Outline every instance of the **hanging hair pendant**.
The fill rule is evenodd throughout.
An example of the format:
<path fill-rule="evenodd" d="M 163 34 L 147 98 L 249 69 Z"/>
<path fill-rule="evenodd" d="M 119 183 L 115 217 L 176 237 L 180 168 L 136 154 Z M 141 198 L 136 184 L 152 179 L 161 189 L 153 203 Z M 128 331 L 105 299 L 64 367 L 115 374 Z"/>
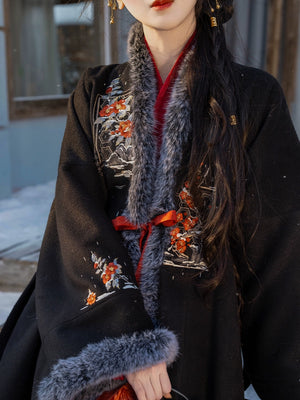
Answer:
<path fill-rule="evenodd" d="M 111 8 L 110 23 L 111 24 L 113 24 L 115 21 L 114 15 L 114 11 L 117 10 L 117 4 L 116 0 L 108 0 L 107 6 Z"/>
<path fill-rule="evenodd" d="M 215 9 L 216 7 L 217 11 L 221 9 L 221 5 L 218 0 L 216 0 L 215 3 L 215 8 L 212 6 L 210 2 L 208 2 L 210 10 L 211 15 L 210 16 L 211 27 L 213 28 L 218 27 L 218 22 L 217 17 L 215 13 Z"/>
<path fill-rule="evenodd" d="M 237 118 L 235 114 L 234 114 L 230 116 L 230 125 L 232 126 L 236 126 L 237 124 Z"/>
<path fill-rule="evenodd" d="M 211 23 L 211 27 L 217 27 L 218 25 L 217 18 L 212 16 L 211 18 L 210 16 Z"/>

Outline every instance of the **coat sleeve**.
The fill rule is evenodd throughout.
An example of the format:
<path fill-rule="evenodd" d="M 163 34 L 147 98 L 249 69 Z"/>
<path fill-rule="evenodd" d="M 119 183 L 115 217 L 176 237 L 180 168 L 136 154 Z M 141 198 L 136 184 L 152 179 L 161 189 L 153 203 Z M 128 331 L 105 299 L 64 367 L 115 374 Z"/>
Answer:
<path fill-rule="evenodd" d="M 90 102 L 92 87 L 87 74 L 81 80 L 69 101 L 68 118 L 60 159 L 55 198 L 50 214 L 41 252 L 37 274 L 36 295 L 37 320 L 42 342 L 42 350 L 47 361 L 49 371 L 39 385 L 38 399 L 48 400 L 69 399 L 92 399 L 121 383 L 116 378 L 129 372 L 163 361 L 171 364 L 177 353 L 177 340 L 173 333 L 163 328 L 154 328 L 151 320 L 145 310 L 141 294 L 136 284 L 130 259 L 122 243 L 121 237 L 114 229 L 106 213 L 107 191 L 103 177 L 98 173 L 94 159 L 90 117 Z"/>
<path fill-rule="evenodd" d="M 300 271 L 299 267 L 300 255 L 300 218 L 299 214 L 300 186 L 299 178 L 300 164 L 299 142 L 291 121 L 288 109 L 281 88 L 273 78 L 267 77 L 268 84 L 267 91 L 269 95 L 267 101 L 263 101 L 264 95 L 261 90 L 252 107 L 257 131 L 249 146 L 249 155 L 252 171 L 248 186 L 249 190 L 246 208 L 248 217 L 245 217 L 245 230 L 248 236 L 247 250 L 248 262 L 240 272 L 242 284 L 242 294 L 245 302 L 242 317 L 242 330 L 244 365 L 245 371 L 262 400 L 289 399 L 300 398 Z"/>

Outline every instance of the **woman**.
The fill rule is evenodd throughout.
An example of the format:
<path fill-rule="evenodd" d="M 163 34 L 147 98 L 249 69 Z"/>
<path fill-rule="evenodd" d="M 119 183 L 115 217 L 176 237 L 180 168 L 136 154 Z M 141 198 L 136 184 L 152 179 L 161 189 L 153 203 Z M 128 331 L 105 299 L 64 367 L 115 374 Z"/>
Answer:
<path fill-rule="evenodd" d="M 251 381 L 262 400 L 299 399 L 299 285 L 299 271 L 295 268 L 299 256 L 297 210 L 299 195 L 299 145 L 282 92 L 277 82 L 264 72 L 234 64 L 226 48 L 222 24 L 230 18 L 233 12 L 232 1 L 184 0 L 164 1 L 118 0 L 120 8 L 126 7 L 141 22 L 133 26 L 129 36 L 129 63 L 90 69 L 84 74 L 70 100 L 67 125 L 61 153 L 56 193 L 42 247 L 37 275 L 25 291 L 2 331 L 2 348 L 0 397 L 4 399 L 104 399 L 108 391 L 130 384 L 139 400 L 167 398 L 198 400 L 240 400 L 244 398 L 244 384 Z M 242 347 L 244 360 L 244 372 L 241 357 Z"/>

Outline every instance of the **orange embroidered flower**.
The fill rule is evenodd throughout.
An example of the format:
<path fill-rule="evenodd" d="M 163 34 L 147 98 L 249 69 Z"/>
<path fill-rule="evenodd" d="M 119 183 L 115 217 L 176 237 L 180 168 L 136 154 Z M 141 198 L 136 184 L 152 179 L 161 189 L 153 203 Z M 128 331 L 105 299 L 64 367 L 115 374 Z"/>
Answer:
<path fill-rule="evenodd" d="M 195 207 L 193 200 L 191 196 L 189 196 L 186 198 L 186 202 L 189 208 L 194 209 Z"/>
<path fill-rule="evenodd" d="M 109 105 L 104 106 L 99 113 L 99 114 L 101 117 L 105 117 L 109 116 L 114 113 L 116 114 L 120 112 L 122 110 L 126 110 L 125 98 L 121 100 L 117 101 Z M 109 89 L 108 87 L 107 91 Z"/>
<path fill-rule="evenodd" d="M 106 269 L 107 270 L 109 270 L 113 275 L 118 268 L 118 265 L 117 265 L 112 262 L 110 263 L 109 263 Z"/>
<path fill-rule="evenodd" d="M 125 110 L 126 108 L 125 99 L 121 99 L 123 100 L 120 100 L 112 104 L 112 106 L 114 106 L 116 111 L 115 112 L 117 113 L 122 110 Z"/>
<path fill-rule="evenodd" d="M 132 124 L 130 120 L 126 120 L 128 121 L 121 121 L 117 130 L 122 136 L 126 138 L 131 137 L 131 128 Z"/>
<path fill-rule="evenodd" d="M 180 193 L 179 195 L 181 199 L 181 200 L 185 201 L 189 208 L 193 209 L 194 207 L 195 209 L 194 203 L 192 197 L 187 190 L 187 189 L 184 188 Z"/>
<path fill-rule="evenodd" d="M 181 213 L 177 213 L 177 222 L 179 222 L 183 220 L 183 214 Z"/>
<path fill-rule="evenodd" d="M 99 114 L 101 117 L 105 117 L 109 116 L 114 113 L 115 113 L 115 109 L 113 105 L 113 104 L 111 105 L 107 105 L 103 107 L 99 113 Z"/>
<path fill-rule="evenodd" d="M 176 241 L 178 237 L 179 232 L 180 234 L 180 229 L 177 227 L 175 228 L 170 232 L 171 236 L 171 244 L 174 244 Z"/>
<path fill-rule="evenodd" d="M 179 253 L 184 253 L 186 250 L 186 243 L 184 239 L 181 239 L 177 241 L 176 246 L 177 251 L 181 252 Z"/>
<path fill-rule="evenodd" d="M 198 220 L 198 218 L 193 218 L 189 217 L 187 218 L 183 221 L 183 225 L 186 232 L 187 231 L 191 229 L 197 224 Z"/>
<path fill-rule="evenodd" d="M 111 275 L 107 274 L 103 274 L 102 279 L 103 283 L 105 284 L 110 281 L 111 277 Z"/>
<path fill-rule="evenodd" d="M 180 193 L 179 195 L 181 199 L 181 200 L 185 200 L 187 196 L 187 194 L 186 190 L 183 189 Z"/>
<path fill-rule="evenodd" d="M 95 262 L 94 265 L 94 269 L 97 269 L 99 264 L 97 263 L 99 262 Z"/>
<path fill-rule="evenodd" d="M 119 267 L 112 262 L 106 266 L 105 270 L 102 275 L 102 280 L 104 284 L 105 284 L 110 281 L 118 268 Z"/>
<path fill-rule="evenodd" d="M 89 290 L 89 294 L 87 298 L 86 303 L 87 305 L 91 305 L 95 303 L 96 301 L 96 293 Z"/>

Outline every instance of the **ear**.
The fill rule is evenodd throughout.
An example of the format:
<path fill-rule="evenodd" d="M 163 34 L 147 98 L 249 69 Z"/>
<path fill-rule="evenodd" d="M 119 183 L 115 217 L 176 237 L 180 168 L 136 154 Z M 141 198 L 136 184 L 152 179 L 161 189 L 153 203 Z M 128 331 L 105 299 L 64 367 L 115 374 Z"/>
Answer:
<path fill-rule="evenodd" d="M 121 11 L 125 6 L 125 5 L 122 0 L 117 0 L 118 6 Z"/>

